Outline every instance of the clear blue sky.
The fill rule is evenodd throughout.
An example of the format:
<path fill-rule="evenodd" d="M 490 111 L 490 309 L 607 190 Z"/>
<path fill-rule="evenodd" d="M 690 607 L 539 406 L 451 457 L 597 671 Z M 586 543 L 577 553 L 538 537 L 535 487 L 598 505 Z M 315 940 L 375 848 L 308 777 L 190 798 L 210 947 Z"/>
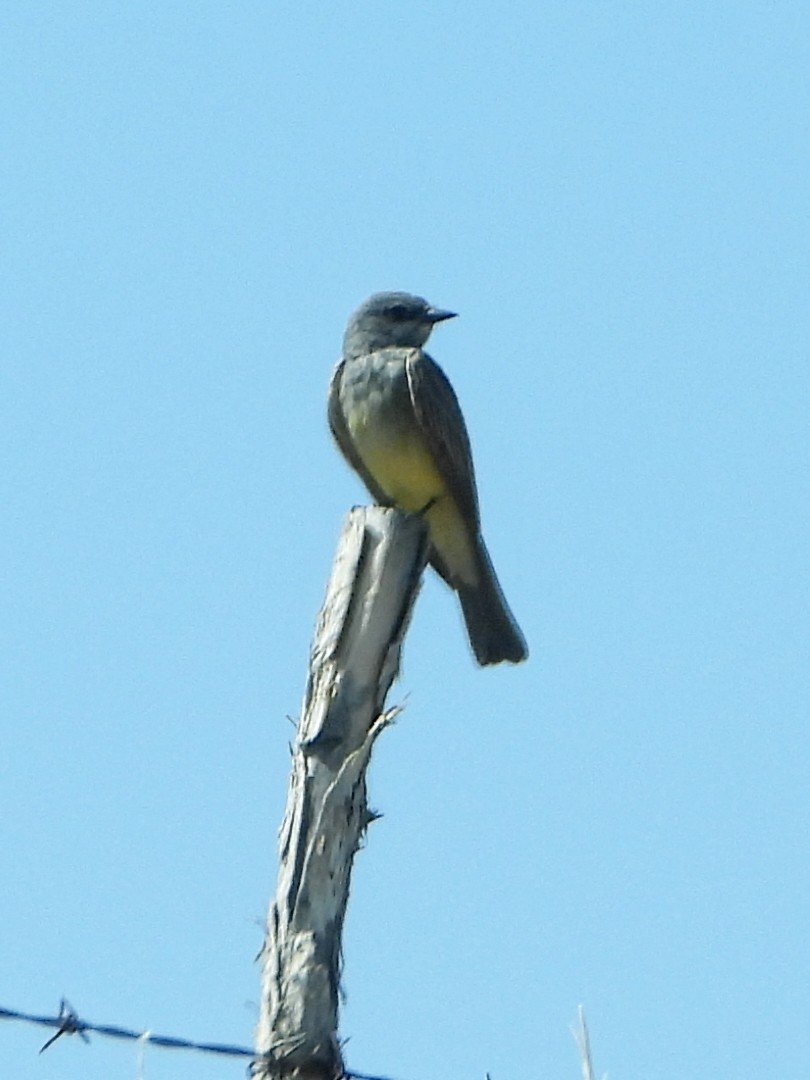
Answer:
<path fill-rule="evenodd" d="M 809 390 L 810 320 L 810 9 L 803 3 L 298 3 L 7 4 L 0 18 L 0 194 L 2 198 L 0 636 L 0 1005 L 47 1013 L 65 994 L 85 1018 L 195 1038 L 250 1043 L 256 1012 L 260 924 L 273 886 L 292 725 L 302 698 L 309 643 L 344 512 L 365 495 L 329 442 L 324 393 L 348 312 L 371 291 L 402 287 L 462 314 L 434 333 L 431 351 L 454 380 L 473 437 L 486 536 L 503 584 L 533 650 L 526 666 L 479 671 L 469 657 L 454 598 L 434 576 L 423 587 L 394 698 L 408 708 L 379 744 L 371 772 L 371 803 L 384 814 L 358 858 L 345 941 L 344 1034 L 350 1067 L 407 1080 L 576 1078 L 580 1071 L 568 1027 L 582 1001 L 590 1019 L 596 1066 L 616 1080 L 744 1080 L 793 1074 L 810 1058 Z M 132 1046 L 65 1039 L 38 1058 L 46 1032 L 0 1023 L 0 1061 L 14 1080 L 106 1080 L 137 1075 Z M 242 1077 L 243 1064 L 148 1050 L 145 1080 Z"/>

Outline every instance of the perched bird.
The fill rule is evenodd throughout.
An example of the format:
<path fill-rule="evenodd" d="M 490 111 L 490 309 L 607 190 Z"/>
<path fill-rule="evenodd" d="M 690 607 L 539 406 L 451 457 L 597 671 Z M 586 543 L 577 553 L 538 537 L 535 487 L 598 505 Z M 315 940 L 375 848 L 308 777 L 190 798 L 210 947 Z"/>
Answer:
<path fill-rule="evenodd" d="M 471 646 L 479 665 L 523 661 L 528 655 L 526 643 L 504 597 L 481 534 L 477 493 L 469 438 L 457 398 L 445 374 L 423 349 L 435 324 L 453 317 L 454 313 L 433 307 L 423 299 L 400 291 L 373 294 L 351 316 L 344 336 L 342 357 L 331 377 L 328 410 L 330 427 L 340 450 L 379 504 L 421 514 L 428 525 L 431 565 L 458 594 Z"/>

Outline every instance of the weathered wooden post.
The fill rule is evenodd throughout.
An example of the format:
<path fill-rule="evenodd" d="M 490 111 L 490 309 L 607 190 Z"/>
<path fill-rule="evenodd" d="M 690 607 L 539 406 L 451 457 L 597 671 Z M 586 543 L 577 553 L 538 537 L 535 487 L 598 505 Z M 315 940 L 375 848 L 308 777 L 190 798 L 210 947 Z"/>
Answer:
<path fill-rule="evenodd" d="M 427 557 L 426 531 L 421 518 L 378 506 L 351 510 L 344 527 L 313 644 L 303 711 L 292 749 L 292 769 L 287 803 L 280 833 L 280 862 L 276 894 L 270 904 L 262 954 L 262 1000 L 256 1036 L 257 1059 L 253 1071 L 258 1080 L 277 1080 L 282 1077 L 340 1078 L 345 1072 L 338 1035 L 338 1015 L 342 928 L 348 899 L 353 858 L 371 816 L 367 805 L 365 776 L 374 742 L 392 717 L 385 707 L 386 695 L 398 671 L 401 646 Z"/>

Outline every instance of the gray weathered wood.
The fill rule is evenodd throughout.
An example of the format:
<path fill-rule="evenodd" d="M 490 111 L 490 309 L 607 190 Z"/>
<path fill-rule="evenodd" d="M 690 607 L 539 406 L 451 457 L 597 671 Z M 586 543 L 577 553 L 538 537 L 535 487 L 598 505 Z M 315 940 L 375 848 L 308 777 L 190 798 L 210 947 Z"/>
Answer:
<path fill-rule="evenodd" d="M 426 558 L 425 526 L 419 518 L 379 507 L 356 508 L 347 516 L 315 636 L 302 716 L 292 750 L 293 761 L 286 809 L 280 832 L 280 863 L 276 894 L 270 905 L 262 955 L 262 1002 L 256 1037 L 257 1061 L 253 1074 L 263 1080 L 281 1076 L 339 1078 L 344 1072 L 337 1031 L 342 927 L 348 899 L 352 861 L 371 816 L 367 806 L 365 776 L 374 742 L 392 716 L 385 711 L 385 697 L 398 670 L 400 651 Z"/>

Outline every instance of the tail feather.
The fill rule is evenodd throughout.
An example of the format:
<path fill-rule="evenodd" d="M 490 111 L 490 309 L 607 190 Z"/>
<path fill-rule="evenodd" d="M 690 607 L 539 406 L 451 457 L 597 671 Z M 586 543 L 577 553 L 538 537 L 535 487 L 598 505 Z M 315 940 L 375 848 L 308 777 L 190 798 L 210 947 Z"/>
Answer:
<path fill-rule="evenodd" d="M 527 659 L 528 651 L 525 639 L 506 601 L 488 555 L 482 541 L 480 546 L 479 569 L 479 581 L 475 587 L 460 582 L 456 585 L 471 646 L 478 663 L 483 666 L 507 661 L 517 663 Z"/>

